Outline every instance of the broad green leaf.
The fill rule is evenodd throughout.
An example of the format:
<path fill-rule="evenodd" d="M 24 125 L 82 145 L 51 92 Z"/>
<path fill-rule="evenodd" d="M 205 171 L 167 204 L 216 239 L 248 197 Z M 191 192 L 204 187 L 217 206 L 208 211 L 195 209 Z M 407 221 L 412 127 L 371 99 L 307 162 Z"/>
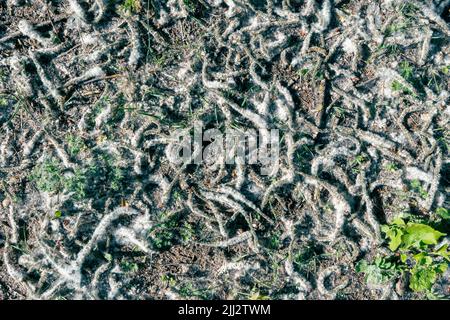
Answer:
<path fill-rule="evenodd" d="M 395 234 L 391 239 L 389 246 L 390 250 L 393 251 L 397 250 L 397 248 L 401 245 L 402 241 L 402 237 L 403 233 L 401 230 L 397 230 L 396 229 Z"/>
<path fill-rule="evenodd" d="M 418 265 L 428 266 L 432 264 L 433 260 L 430 256 L 429 257 L 426 253 L 422 252 L 422 253 L 417 254 L 413 256 Z"/>
<path fill-rule="evenodd" d="M 450 261 L 450 251 L 446 250 L 448 249 L 448 244 L 444 244 L 443 246 L 438 249 L 435 253 L 436 254 L 443 257 L 444 258 L 449 261 Z"/>
<path fill-rule="evenodd" d="M 366 272 L 367 270 L 368 264 L 366 260 L 363 260 L 359 261 L 356 265 L 356 272 Z"/>
<path fill-rule="evenodd" d="M 390 274 L 389 272 L 385 272 L 376 266 L 372 265 L 370 265 L 365 273 L 367 283 L 372 284 L 382 284 L 387 282 L 391 279 Z"/>
<path fill-rule="evenodd" d="M 400 217 L 395 218 L 392 222 L 392 224 L 399 226 L 404 226 L 405 224 L 404 220 Z"/>
<path fill-rule="evenodd" d="M 54 216 L 55 219 L 57 219 L 61 217 L 62 216 L 62 212 L 60 210 L 56 210 L 58 211 L 55 211 Z"/>
<path fill-rule="evenodd" d="M 406 254 L 401 254 L 400 257 L 401 262 L 404 263 L 407 261 L 408 257 Z"/>
<path fill-rule="evenodd" d="M 383 258 L 379 256 L 377 256 L 374 261 L 374 263 L 376 266 L 380 266 L 382 263 Z"/>
<path fill-rule="evenodd" d="M 411 272 L 410 284 L 410 288 L 414 291 L 419 292 L 429 291 L 435 282 L 437 277 L 437 275 L 435 271 L 431 269 L 427 268 L 422 268 L 418 269 L 413 269 Z"/>
<path fill-rule="evenodd" d="M 438 273 L 442 273 L 446 272 L 446 271 L 448 268 L 448 263 L 441 263 L 437 265 L 436 270 Z"/>
<path fill-rule="evenodd" d="M 382 225 L 380 229 L 381 229 L 382 232 L 387 234 L 391 229 L 390 226 L 386 225 Z"/>
<path fill-rule="evenodd" d="M 370 284 L 382 284 L 387 282 L 394 278 L 397 272 L 392 264 L 384 262 L 384 258 L 379 257 L 375 259 L 374 264 L 368 264 L 366 260 L 361 260 L 356 266 L 356 271 L 364 273 L 365 275 L 366 282 Z M 388 265 L 387 268 L 389 269 L 385 269 L 386 265 Z"/>
<path fill-rule="evenodd" d="M 391 251 L 395 251 L 401 245 L 402 241 L 402 239 L 403 231 L 395 227 L 391 227 L 384 224 L 381 228 L 382 232 L 384 232 L 389 240 L 389 247 Z"/>
<path fill-rule="evenodd" d="M 405 233 L 402 238 L 403 243 L 405 248 L 414 247 L 419 248 L 421 243 L 428 245 L 436 245 L 440 237 L 445 236 L 445 234 L 438 231 L 427 225 L 422 224 L 418 223 L 408 223 L 405 229 Z"/>
<path fill-rule="evenodd" d="M 414 259 L 417 263 L 421 263 L 420 262 L 425 255 L 426 254 L 422 252 L 413 256 Z"/>
<path fill-rule="evenodd" d="M 416 265 L 419 266 L 427 266 L 431 265 L 433 261 L 431 257 L 426 254 L 428 253 L 424 252 L 422 252 L 420 253 L 412 256 L 416 262 Z"/>
<path fill-rule="evenodd" d="M 436 214 L 440 216 L 442 218 L 448 220 L 446 219 L 450 219 L 450 212 L 445 208 L 444 208 L 441 207 L 436 210 Z"/>

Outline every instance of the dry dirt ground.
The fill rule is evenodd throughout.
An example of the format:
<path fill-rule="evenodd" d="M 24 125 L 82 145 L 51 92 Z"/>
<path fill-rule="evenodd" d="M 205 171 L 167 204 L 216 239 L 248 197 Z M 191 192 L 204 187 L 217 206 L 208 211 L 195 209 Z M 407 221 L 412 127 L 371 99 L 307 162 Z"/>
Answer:
<path fill-rule="evenodd" d="M 406 299 L 421 298 L 393 282 L 375 286 L 366 284 L 362 275 L 355 272 L 356 262 L 372 258 L 386 247 L 379 227 L 403 211 L 427 217 L 438 207 L 448 207 L 449 171 L 448 145 L 450 50 L 449 1 L 392 0 L 0 0 L 0 299 Z M 178 128 L 191 133 L 195 122 L 207 128 L 280 129 L 280 161 L 275 174 L 263 176 L 257 164 L 173 165 L 167 157 L 173 142 L 169 135 Z"/>

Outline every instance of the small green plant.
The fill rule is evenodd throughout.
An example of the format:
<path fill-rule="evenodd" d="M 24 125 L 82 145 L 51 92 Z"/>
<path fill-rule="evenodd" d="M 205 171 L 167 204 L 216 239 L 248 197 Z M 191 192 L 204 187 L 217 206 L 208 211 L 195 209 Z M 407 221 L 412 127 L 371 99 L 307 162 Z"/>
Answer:
<path fill-rule="evenodd" d="M 280 248 L 281 244 L 281 237 L 280 239 L 281 234 L 278 232 L 276 232 L 269 237 L 267 246 L 271 249 L 276 249 Z"/>
<path fill-rule="evenodd" d="M 386 170 L 393 172 L 397 171 L 398 169 L 398 168 L 396 164 L 391 162 L 392 163 L 388 163 L 385 168 L 386 168 Z"/>
<path fill-rule="evenodd" d="M 57 210 L 56 212 L 55 210 L 54 217 L 52 218 L 57 219 L 58 219 L 62 217 L 62 212 L 59 210 Z"/>
<path fill-rule="evenodd" d="M 408 61 L 402 61 L 400 64 L 400 73 L 405 80 L 409 80 L 412 78 L 414 70 L 413 68 Z"/>
<path fill-rule="evenodd" d="M 381 229 L 383 233 L 385 233 L 389 243 L 389 247 L 391 251 L 395 251 L 400 248 L 405 250 L 412 249 L 426 249 L 430 245 L 436 245 L 440 237 L 444 236 L 445 234 L 440 232 L 425 224 L 413 222 L 406 223 L 403 218 L 400 217 L 395 219 L 390 225 L 383 225 Z"/>
<path fill-rule="evenodd" d="M 113 258 L 111 254 L 107 253 L 104 253 L 103 255 L 106 261 L 111 262 L 112 262 Z"/>
<path fill-rule="evenodd" d="M 161 276 L 161 281 L 166 284 L 166 285 L 170 287 L 174 287 L 176 284 L 176 280 L 174 276 L 170 274 L 166 274 Z"/>
<path fill-rule="evenodd" d="M 428 193 L 427 192 L 418 179 L 413 179 L 412 181 L 411 179 L 410 186 L 411 190 L 419 194 L 421 198 L 425 199 L 428 197 Z"/>
<path fill-rule="evenodd" d="M 391 84 L 391 89 L 394 91 L 404 91 L 406 89 L 403 84 L 396 80 L 394 80 Z"/>
<path fill-rule="evenodd" d="M 134 14 L 132 13 L 137 13 L 142 9 L 142 5 L 140 0 L 124 0 L 124 1 L 121 6 L 122 9 L 128 13 Z"/>
<path fill-rule="evenodd" d="M 364 273 L 368 283 L 377 284 L 384 283 L 394 279 L 401 275 L 407 274 L 409 279 L 409 288 L 414 291 L 424 293 L 429 297 L 434 297 L 432 287 L 447 269 L 450 261 L 450 252 L 448 249 L 448 244 L 438 245 L 440 238 L 446 235 L 427 224 L 418 222 L 411 216 L 407 217 L 398 217 L 393 220 L 391 224 L 382 226 L 381 230 L 385 234 L 388 246 L 392 253 L 391 255 L 376 258 L 371 264 L 362 259 L 356 266 L 356 271 Z"/>
<path fill-rule="evenodd" d="M 361 154 L 362 155 L 358 155 L 350 162 L 351 168 L 353 173 L 357 173 L 360 172 L 361 165 L 367 160 L 366 156 Z"/>
<path fill-rule="evenodd" d="M 69 192 L 74 192 L 76 199 L 82 199 L 85 195 L 86 184 L 87 180 L 85 171 L 81 169 L 76 168 L 73 175 L 65 177 L 62 173 L 62 168 L 59 162 L 53 158 L 47 159 L 33 170 L 30 179 L 35 182 L 38 190 L 46 192 L 59 192 L 66 189 Z"/>
<path fill-rule="evenodd" d="M 71 157 L 72 156 L 76 156 L 82 151 L 86 148 L 86 147 L 82 138 L 71 134 L 71 135 L 68 136 L 66 140 L 68 147 L 68 151 Z"/>
<path fill-rule="evenodd" d="M 310 73 L 310 69 L 308 68 L 303 68 L 297 71 L 297 72 L 300 77 L 305 77 Z"/>
<path fill-rule="evenodd" d="M 294 268 L 297 272 L 304 273 L 308 276 L 308 275 L 316 273 L 319 267 L 320 263 L 325 257 L 325 253 L 323 253 L 323 248 L 318 246 L 315 244 L 310 244 L 299 252 L 293 256 Z"/>
<path fill-rule="evenodd" d="M 332 109 L 332 113 L 338 117 L 339 118 L 344 118 L 345 116 L 345 108 L 344 108 L 341 106 L 333 106 Z"/>
<path fill-rule="evenodd" d="M 203 21 L 199 18 L 203 13 L 203 12 L 209 5 L 203 0 L 182 0 L 183 3 L 193 20 L 203 25 Z"/>
<path fill-rule="evenodd" d="M 120 266 L 121 270 L 127 273 L 136 273 L 139 269 L 139 267 L 137 263 L 133 262 L 128 260 L 122 259 L 121 263 L 120 261 Z"/>
<path fill-rule="evenodd" d="M 103 189 L 103 192 L 118 191 L 122 190 L 124 179 L 124 172 L 117 164 L 115 159 L 111 156 L 107 154 L 100 154 L 95 161 L 84 167 L 76 166 L 70 174 L 64 173 L 64 169 L 59 161 L 55 158 L 50 158 L 45 160 L 34 168 L 30 176 L 30 180 L 34 182 L 38 190 L 46 192 L 55 193 L 64 191 L 72 194 L 75 200 L 81 200 L 94 193 L 94 190 L 98 191 Z"/>
<path fill-rule="evenodd" d="M 195 231 L 192 225 L 186 222 L 185 222 L 179 232 L 181 237 L 182 242 L 185 243 L 185 244 L 190 242 L 194 236 L 195 232 Z"/>
<path fill-rule="evenodd" d="M 394 23 L 390 25 L 386 28 L 386 36 L 391 36 L 398 32 L 400 32 L 404 31 L 410 27 L 410 23 L 409 25 L 408 21 L 401 21 L 403 22 Z"/>
<path fill-rule="evenodd" d="M 450 220 L 450 215 L 449 211 L 445 208 L 444 208 L 441 207 L 436 209 L 436 214 L 440 217 L 445 220 Z"/>
<path fill-rule="evenodd" d="M 111 170 L 109 175 L 110 181 L 110 188 L 114 191 L 119 191 L 121 187 L 124 176 L 123 170 L 119 167 L 114 165 L 111 165 Z"/>
<path fill-rule="evenodd" d="M 441 69 L 441 70 L 443 74 L 448 75 L 450 72 L 450 65 L 448 66 L 446 66 Z"/>
<path fill-rule="evenodd" d="M 85 198 L 87 189 L 88 175 L 89 168 L 88 170 L 85 170 L 77 168 L 76 168 L 73 175 L 65 178 L 63 181 L 64 189 L 74 193 L 74 197 L 76 200 L 80 200 L 84 198 Z"/>
<path fill-rule="evenodd" d="M 57 192 L 61 190 L 63 186 L 62 178 L 61 169 L 59 162 L 54 158 L 49 158 L 44 160 L 41 164 L 35 167 L 31 173 L 30 180 L 35 182 L 38 190 L 46 192 Z"/>
<path fill-rule="evenodd" d="M 4 107 L 8 106 L 8 100 L 6 98 L 0 97 L 0 107 Z"/>
<path fill-rule="evenodd" d="M 383 52 L 387 55 L 395 55 L 399 53 L 400 51 L 400 46 L 397 44 L 383 44 L 378 48 L 377 52 L 378 50 L 377 54 L 383 53 Z"/>
<path fill-rule="evenodd" d="M 183 297 L 188 297 L 191 299 L 192 297 L 196 297 L 202 299 L 211 299 L 211 295 L 209 290 L 205 288 L 196 288 L 192 282 L 188 282 L 181 284 L 178 290 L 176 291 Z"/>
<path fill-rule="evenodd" d="M 183 2 L 189 12 L 195 12 L 196 8 L 197 8 L 198 2 L 194 0 L 183 0 Z"/>
<path fill-rule="evenodd" d="M 370 284 L 382 284 L 386 283 L 390 281 L 399 274 L 398 266 L 396 264 L 392 259 L 384 257 L 376 257 L 374 261 L 370 264 L 365 260 L 361 260 L 356 266 L 356 271 L 364 273 L 366 282 Z"/>
<path fill-rule="evenodd" d="M 195 232 L 192 225 L 186 222 L 182 223 L 181 221 L 181 216 L 178 214 L 172 214 L 170 216 L 163 218 L 161 222 L 152 227 L 149 232 L 149 237 L 150 241 L 154 248 L 161 250 L 166 250 L 172 246 L 178 244 L 186 244 L 190 242 L 194 236 Z"/>

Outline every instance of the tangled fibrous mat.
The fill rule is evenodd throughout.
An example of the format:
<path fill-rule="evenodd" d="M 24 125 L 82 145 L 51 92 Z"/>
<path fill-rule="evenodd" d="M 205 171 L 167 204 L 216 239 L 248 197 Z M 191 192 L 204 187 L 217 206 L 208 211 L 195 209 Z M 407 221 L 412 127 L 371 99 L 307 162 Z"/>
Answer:
<path fill-rule="evenodd" d="M 400 293 L 395 283 L 369 287 L 354 269 L 355 262 L 384 250 L 379 226 L 404 211 L 427 215 L 440 206 L 447 206 L 449 161 L 448 154 L 450 46 L 449 0 L 127 0 L 6 0 L 0 4 L 0 299 L 177 299 L 182 298 L 361 299 L 414 298 Z M 173 130 L 192 131 L 195 122 L 214 129 L 280 129 L 280 161 L 273 175 L 262 175 L 258 166 L 239 161 L 231 166 L 220 161 L 214 165 L 196 164 L 174 165 L 168 158 Z M 411 180 L 419 191 L 411 189 Z"/>

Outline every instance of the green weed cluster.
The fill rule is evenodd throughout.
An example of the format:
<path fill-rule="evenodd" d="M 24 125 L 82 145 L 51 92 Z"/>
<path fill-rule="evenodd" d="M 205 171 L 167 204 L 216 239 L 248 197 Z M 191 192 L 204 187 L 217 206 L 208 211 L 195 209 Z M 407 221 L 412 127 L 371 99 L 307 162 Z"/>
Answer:
<path fill-rule="evenodd" d="M 121 190 L 124 178 L 123 170 L 116 165 L 114 159 L 107 155 L 101 155 L 95 161 L 84 167 L 75 167 L 71 174 L 65 173 L 63 168 L 58 160 L 54 158 L 48 158 L 34 168 L 30 176 L 30 181 L 34 182 L 38 190 L 51 193 L 55 193 L 64 191 L 71 193 L 75 200 L 81 200 L 89 196 L 95 190 L 101 190 L 106 191 L 110 190 L 116 192 Z M 101 186 L 103 188 L 94 188 Z"/>
<path fill-rule="evenodd" d="M 140 0 L 124 0 L 121 6 L 122 9 L 126 12 L 130 14 L 134 14 L 140 12 L 142 8 L 142 5 Z"/>
<path fill-rule="evenodd" d="M 428 297 L 433 298 L 437 297 L 433 291 L 433 286 L 447 269 L 450 261 L 450 252 L 447 244 L 439 244 L 440 239 L 446 235 L 446 234 L 438 230 L 447 223 L 450 216 L 448 212 L 445 208 L 439 208 L 436 212 L 436 221 L 432 224 L 412 216 L 398 217 L 388 225 L 383 225 L 381 231 L 385 234 L 388 246 L 392 254 L 384 256 L 380 256 L 370 263 L 365 260 L 361 260 L 356 266 L 356 270 L 365 274 L 366 281 L 371 284 L 382 284 L 396 279 L 402 277 L 409 280 L 409 288 L 415 292 L 425 293 Z"/>
<path fill-rule="evenodd" d="M 149 232 L 149 236 L 150 242 L 155 249 L 160 250 L 167 250 L 172 246 L 178 244 L 185 244 L 192 240 L 195 233 L 195 231 L 192 226 L 192 225 L 186 222 L 182 223 L 180 215 L 175 214 L 168 217 L 162 219 L 162 221 L 151 228 Z"/>

